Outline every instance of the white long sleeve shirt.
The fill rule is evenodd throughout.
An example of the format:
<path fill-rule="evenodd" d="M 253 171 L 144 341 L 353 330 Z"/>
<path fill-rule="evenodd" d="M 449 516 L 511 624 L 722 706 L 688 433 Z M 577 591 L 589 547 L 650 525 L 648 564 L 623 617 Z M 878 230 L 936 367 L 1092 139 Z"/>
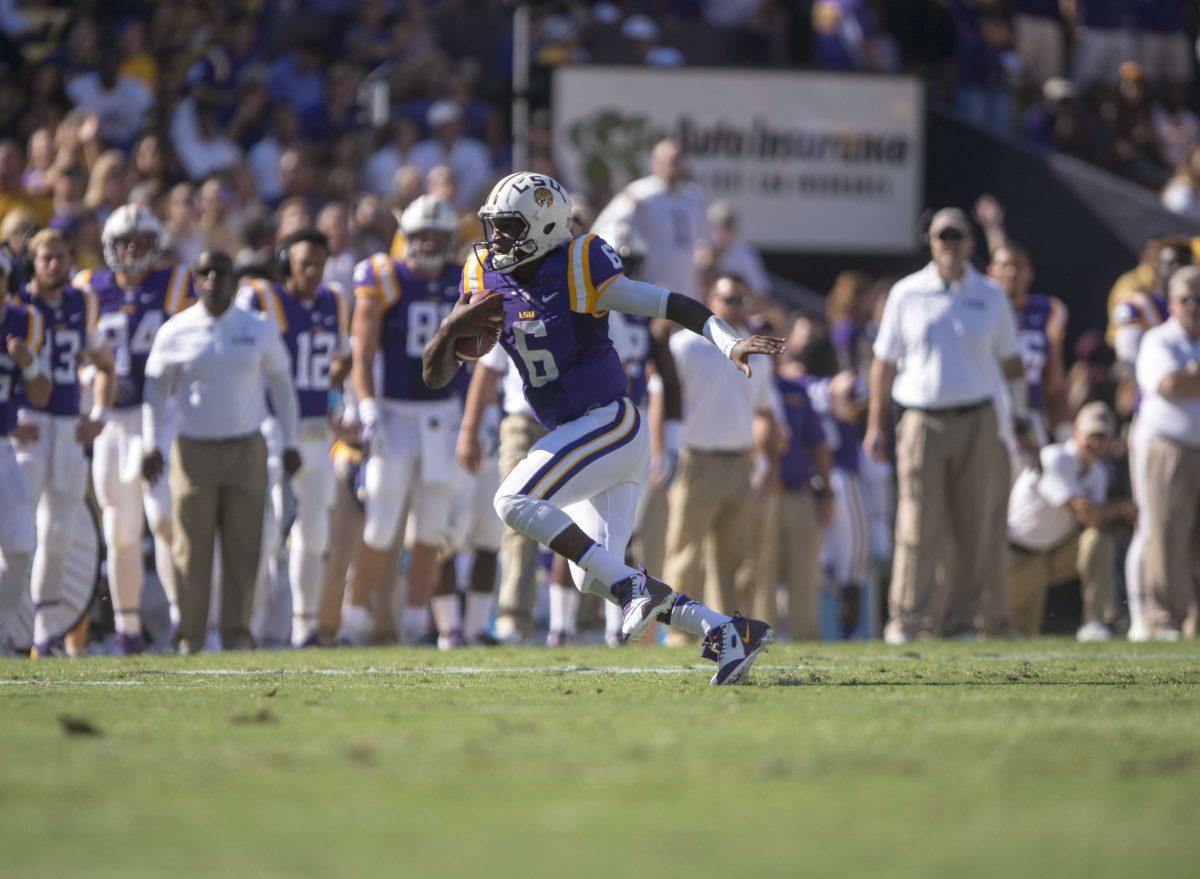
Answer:
<path fill-rule="evenodd" d="M 748 380 L 729 359 L 706 338 L 687 331 L 675 333 L 670 340 L 669 346 L 674 359 L 681 387 L 683 408 L 682 441 L 685 447 L 708 452 L 734 452 L 752 449 L 754 443 L 753 418 L 759 414 L 773 414 L 776 410 L 771 360 L 766 355 L 752 355 L 748 361 L 753 375 Z"/>
<path fill-rule="evenodd" d="M 1140 347 L 1136 363 L 1136 378 L 1143 397 L 1138 414 L 1138 428 L 1142 436 L 1160 436 L 1193 448 L 1200 448 L 1200 398 L 1181 399 L 1164 397 L 1159 391 L 1159 386 L 1168 375 L 1187 368 L 1190 363 L 1200 363 L 1200 339 L 1192 338 L 1186 333 L 1179 321 L 1172 317 L 1165 323 L 1146 332 Z"/>
<path fill-rule="evenodd" d="M 288 355 L 276 327 L 262 316 L 231 306 L 215 319 L 201 301 L 170 318 L 157 332 L 147 363 L 142 432 L 148 449 L 158 449 L 162 422 L 168 398 L 175 398 L 179 435 L 195 439 L 227 439 L 256 433 L 266 414 L 263 390 L 265 385 L 286 447 L 294 447 L 297 434 L 297 400 L 290 376 Z"/>

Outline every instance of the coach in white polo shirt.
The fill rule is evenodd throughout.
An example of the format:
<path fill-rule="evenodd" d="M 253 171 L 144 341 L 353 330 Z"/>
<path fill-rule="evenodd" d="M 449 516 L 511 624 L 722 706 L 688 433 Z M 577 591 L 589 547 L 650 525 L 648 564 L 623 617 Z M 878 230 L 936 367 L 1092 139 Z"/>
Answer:
<path fill-rule="evenodd" d="M 1147 540 L 1143 564 L 1144 580 L 1148 600 L 1147 620 L 1152 636 L 1166 641 L 1178 638 L 1190 610 L 1200 599 L 1200 268 L 1191 266 L 1177 270 L 1168 286 L 1170 319 L 1144 334 L 1136 363 L 1136 376 L 1143 398 L 1138 416 L 1139 435 L 1146 446 L 1142 460 L 1144 511 Z"/>
<path fill-rule="evenodd" d="M 259 315 L 233 307 L 235 287 L 231 261 L 225 253 L 207 250 L 199 255 L 192 269 L 200 301 L 168 320 L 156 334 L 147 363 L 143 431 L 147 449 L 143 462 L 143 475 L 152 483 L 162 476 L 161 427 L 167 402 L 173 398 L 178 418 L 178 436 L 170 451 L 169 483 L 173 518 L 172 554 L 179 594 L 180 620 L 175 636 L 177 650 L 188 654 L 202 648 L 207 626 L 216 533 L 220 532 L 222 557 L 221 634 L 225 650 L 253 647 L 249 624 L 260 551 L 267 480 L 266 447 L 259 427 L 265 416 L 264 385 L 282 432 L 285 448 L 283 463 L 289 476 L 300 468 L 300 456 L 296 450 L 297 408 L 287 354 L 277 328 Z"/>
<path fill-rule="evenodd" d="M 711 345 L 695 344 L 707 340 L 692 333 L 674 333 L 669 342 L 682 393 L 682 445 L 677 474 L 670 487 L 667 538 L 666 579 L 680 593 L 692 596 L 722 613 L 733 614 L 736 575 L 747 548 L 746 521 L 755 455 L 767 458 L 777 410 L 771 360 L 762 354 L 750 359 L 751 375 L 749 380 Z M 714 314 L 736 328 L 743 327 L 748 287 L 739 277 L 721 277 L 714 285 L 706 302 Z M 707 583 L 717 594 L 704 594 L 705 571 L 704 556 L 706 542 L 711 542 L 713 569 L 708 572 Z"/>
<path fill-rule="evenodd" d="M 934 215 L 929 232 L 932 260 L 925 268 L 896 282 L 886 302 L 874 348 L 868 427 L 863 446 L 874 460 L 886 460 L 886 431 L 893 401 L 905 410 L 897 426 L 896 454 L 899 489 L 889 621 L 885 634 L 890 643 L 901 643 L 918 636 L 971 634 L 942 631 L 945 618 L 968 622 L 976 617 L 982 595 L 1007 596 L 1002 517 L 991 513 L 1003 496 L 992 472 L 1003 456 L 993 398 L 1002 372 L 1021 418 L 1026 416 L 1026 391 L 1013 314 L 1004 291 L 968 263 L 974 244 L 969 223 L 963 211 L 945 208 Z M 936 572 L 941 554 L 945 554 L 944 595 L 938 590 Z"/>
<path fill-rule="evenodd" d="M 1040 450 L 1040 470 L 1030 467 L 1023 470 L 1015 481 L 1008 502 L 1008 534 L 1012 552 L 1010 576 L 1012 618 L 1017 631 L 1030 638 L 1039 634 L 1048 588 L 1079 578 L 1083 601 L 1083 622 L 1076 635 L 1080 641 L 1106 640 L 1112 635 L 1108 627 L 1116 615 L 1114 572 L 1115 544 L 1103 528 L 1120 520 L 1134 520 L 1137 511 L 1129 499 L 1105 503 L 1110 474 L 1104 460 L 1110 456 L 1117 429 L 1116 417 L 1105 403 L 1096 401 L 1082 407 L 1074 420 L 1071 440 L 1047 446 Z"/>

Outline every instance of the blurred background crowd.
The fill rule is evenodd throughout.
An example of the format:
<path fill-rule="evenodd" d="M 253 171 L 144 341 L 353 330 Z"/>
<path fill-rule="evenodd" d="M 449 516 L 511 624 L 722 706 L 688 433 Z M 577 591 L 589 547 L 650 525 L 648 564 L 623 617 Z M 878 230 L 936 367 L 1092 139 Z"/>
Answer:
<path fill-rule="evenodd" d="M 314 225 L 330 242 L 324 281 L 349 294 L 354 265 L 371 254 L 396 250 L 397 214 L 424 192 L 447 199 L 461 216 L 457 244 L 464 253 L 481 234 L 473 213 L 494 182 L 512 168 L 512 7 L 459 0 L 186 0 L 47 3 L 0 0 L 0 239 L 20 259 L 38 228 L 60 229 L 71 242 L 75 270 L 103 267 L 100 231 L 111 212 L 130 201 L 153 209 L 164 229 L 164 261 L 190 262 L 206 248 L 228 252 L 239 268 L 269 273 L 277 240 Z M 814 0 L 628 0 L 534 4 L 528 168 L 555 176 L 549 74 L 561 64 L 592 63 L 659 66 L 722 65 L 919 74 L 931 95 L 965 119 L 1035 147 L 1072 155 L 1157 192 L 1171 212 L 1200 220 L 1200 119 L 1195 110 L 1196 5 L 1170 0 Z M 782 622 L 794 637 L 871 637 L 881 633 L 892 546 L 893 474 L 860 456 L 871 340 L 894 277 L 877 277 L 848 264 L 822 302 L 784 296 L 785 280 L 768 274 L 761 256 L 738 235 L 738 218 L 727 205 L 702 193 L 691 293 L 726 297 L 747 326 L 770 329 L 790 340 L 773 419 L 786 423 L 787 382 L 806 378 L 820 414 L 822 442 L 833 458 L 822 470 L 836 509 L 820 494 L 811 553 L 820 560 L 821 602 L 814 615 Z M 1165 294 L 1170 270 L 1192 262 L 1193 241 L 1185 236 L 1149 239 L 1142 262 L 1114 281 L 1108 326 L 1065 326 L 1046 355 L 1045 442 L 1066 438 L 1081 407 L 1100 400 L 1126 425 L 1138 398 L 1130 357 L 1117 357 L 1118 305 L 1132 294 Z M 779 584 L 790 543 L 771 527 L 777 497 L 788 488 L 786 440 L 763 450 L 751 487 L 769 501 L 750 512 L 744 541 L 765 540 L 738 579 Z M 1005 242 L 1021 238 L 1020 217 L 1006 217 L 1003 202 L 985 195 L 969 208 L 979 269 L 990 270 L 1016 303 L 1036 288 L 1034 268 L 1022 250 L 1003 266 Z M 1098 621 L 1111 633 L 1125 631 L 1123 555 L 1135 517 L 1131 512 L 1104 523 L 1115 541 L 1113 606 Z M 568 178 L 580 228 L 606 232 L 602 209 L 622 193 L 580 191 Z M 1046 616 L 1051 630 L 1072 632 L 1081 621 L 1078 597 L 1051 595 Z M 1132 497 L 1120 440 L 1110 449 L 1107 502 Z M 663 178 L 686 174 L 686 155 L 657 165 L 646 156 L 646 169 Z M 665 511 L 657 548 L 645 548 L 648 559 L 669 553 Z M 655 276 L 653 246 L 646 254 L 646 280 L 666 284 L 674 278 Z M 542 603 L 514 636 L 528 638 L 534 618 L 545 624 Z M 779 613 L 772 599 L 745 612 Z M 336 618 L 322 630 L 327 641 L 336 635 Z M 837 546 L 819 535 L 840 528 Z"/>

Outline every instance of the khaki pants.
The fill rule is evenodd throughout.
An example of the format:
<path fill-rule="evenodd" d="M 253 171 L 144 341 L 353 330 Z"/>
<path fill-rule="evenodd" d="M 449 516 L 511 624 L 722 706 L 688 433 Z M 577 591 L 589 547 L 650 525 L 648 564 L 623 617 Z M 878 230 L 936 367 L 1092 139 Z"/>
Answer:
<path fill-rule="evenodd" d="M 1030 551 L 1017 547 L 1012 547 L 1010 573 L 1012 617 L 1017 630 L 1026 637 L 1034 637 L 1039 634 L 1044 613 L 1046 596 L 1049 587 L 1080 578 L 1083 603 L 1083 623 L 1109 623 L 1115 618 L 1116 608 L 1114 575 L 1115 547 L 1113 538 L 1096 528 L 1088 528 L 1053 548 L 1041 551 Z"/>
<path fill-rule="evenodd" d="M 746 510 L 744 532 L 746 539 L 742 562 L 735 581 L 735 610 L 765 621 L 775 627 L 777 620 L 776 594 L 779 577 L 779 546 L 781 530 L 778 526 L 779 518 L 779 492 L 771 488 L 751 489 Z"/>
<path fill-rule="evenodd" d="M 1013 482 L 1011 457 L 1003 442 L 997 442 L 997 454 L 990 472 L 992 482 L 992 501 L 985 541 L 978 547 L 967 547 L 966 551 L 980 554 L 985 571 L 996 572 L 982 586 L 974 619 L 961 616 L 959 608 L 948 608 L 943 623 L 951 631 L 962 631 L 973 627 L 981 634 L 998 637 L 1008 636 L 1011 629 L 1011 589 L 1006 551 L 1007 541 L 1007 508 Z M 959 590 L 950 589 L 947 594 L 951 597 L 961 594 Z"/>
<path fill-rule="evenodd" d="M 998 481 L 993 472 L 1002 453 L 994 407 L 988 403 L 965 411 L 936 412 L 908 409 L 901 418 L 897 429 L 897 470 L 899 499 L 896 517 L 894 566 L 889 599 L 888 634 L 909 637 L 941 634 L 948 607 L 956 620 L 974 621 L 984 593 L 1003 590 L 1004 564 L 996 557 L 1005 544 L 989 549 L 986 542 L 995 540 L 994 495 Z M 944 548 L 947 562 L 940 587 L 936 575 L 939 556 Z"/>
<path fill-rule="evenodd" d="M 699 599 L 717 612 L 730 614 L 734 611 L 736 575 L 745 549 L 745 515 L 750 493 L 751 462 L 748 453 L 716 453 L 686 449 L 681 453 L 678 474 L 670 489 L 667 537 L 666 581 L 677 591 Z M 708 571 L 708 590 L 704 589 L 706 560 Z"/>
<path fill-rule="evenodd" d="M 243 437 L 215 440 L 200 440 L 179 436 L 170 451 L 169 479 L 173 519 L 172 555 L 179 597 L 180 621 L 175 637 L 176 646 L 185 651 L 197 651 L 204 643 L 212 584 L 215 536 L 221 536 L 221 637 L 225 650 L 254 646 L 249 627 L 261 545 L 267 478 L 267 451 L 263 436 L 257 432 Z"/>
<path fill-rule="evenodd" d="M 818 520 L 816 499 L 810 490 L 785 490 L 779 496 L 777 521 L 773 524 L 778 535 L 778 560 L 788 594 L 788 633 L 791 640 L 815 640 L 819 638 L 818 615 L 818 590 L 823 530 Z"/>
<path fill-rule="evenodd" d="M 538 542 L 507 528 L 500 546 L 501 579 L 498 593 L 497 630 L 501 633 L 515 632 L 525 635 L 531 629 L 536 592 L 536 579 L 538 556 Z M 520 462 L 526 458 L 532 445 L 548 433 L 531 415 L 509 414 L 501 420 L 498 455 L 501 478 L 506 478 Z"/>
<path fill-rule="evenodd" d="M 1143 565 L 1147 621 L 1151 631 L 1168 630 L 1182 631 L 1191 610 L 1200 599 L 1200 448 L 1187 446 L 1172 440 L 1156 436 L 1148 439 L 1143 460 L 1144 466 L 1143 494 L 1145 506 L 1141 514 L 1146 517 L 1146 543 Z"/>

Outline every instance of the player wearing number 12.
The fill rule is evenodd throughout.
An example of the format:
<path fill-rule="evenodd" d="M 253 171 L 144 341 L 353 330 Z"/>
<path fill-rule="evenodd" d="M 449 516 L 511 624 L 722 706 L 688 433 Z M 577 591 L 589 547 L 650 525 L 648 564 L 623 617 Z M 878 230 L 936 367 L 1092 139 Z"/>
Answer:
<path fill-rule="evenodd" d="M 170 603 L 172 621 L 178 621 L 178 607 L 171 556 L 171 510 L 167 480 L 159 480 L 153 487 L 142 480 L 140 463 L 143 455 L 141 432 L 145 367 L 156 333 L 166 319 L 194 302 L 190 272 L 183 264 L 155 267 L 161 252 L 162 234 L 158 220 L 147 207 L 131 203 L 121 206 L 108 217 L 102 232 L 103 254 L 110 271 L 88 269 L 76 275 L 74 285 L 93 294 L 99 305 L 99 328 L 114 358 L 116 382 L 112 416 L 94 445 L 92 468 L 94 485 L 101 508 L 116 632 L 114 651 L 117 655 L 136 654 L 144 649 L 140 620 L 140 596 L 143 584 L 142 536 L 144 515 L 155 538 L 155 568 Z"/>
<path fill-rule="evenodd" d="M 540 174 L 517 172 L 498 182 L 479 212 L 486 239 L 464 266 L 459 300 L 425 351 L 424 378 L 431 387 L 447 387 L 460 367 L 454 351 L 457 339 L 502 327 L 500 342 L 522 376 L 525 396 L 536 418 L 549 431 L 503 481 L 495 497 L 495 509 L 508 526 L 569 559 L 577 587 L 621 606 L 621 637 L 637 641 L 655 619 L 704 638 L 703 656 L 717 662 L 713 685 L 744 682 L 757 655 L 774 636 L 766 622 L 718 614 L 622 561 L 634 522 L 641 479 L 649 456 L 648 434 L 638 410 L 626 397 L 627 377 L 608 335 L 608 311 L 665 318 L 709 339 L 747 376 L 750 353 L 782 353 L 782 340 L 756 336 L 742 338 L 696 299 L 625 277 L 619 254 L 595 235 L 570 236 L 570 198 L 559 182 Z"/>
<path fill-rule="evenodd" d="M 298 511 L 290 532 L 288 572 L 292 596 L 292 647 L 300 648 L 316 646 L 316 615 L 323 557 L 329 543 L 330 513 L 335 497 L 336 479 L 330 454 L 333 439 L 328 421 L 330 389 L 340 386 L 349 368 L 349 306 L 336 292 L 320 284 L 329 250 L 327 237 L 314 229 L 302 229 L 287 236 L 277 245 L 282 285 L 254 279 L 238 293 L 238 307 L 262 313 L 277 327 L 288 352 L 299 415 L 298 444 L 302 465 L 290 479 Z"/>
<path fill-rule="evenodd" d="M 380 252 L 357 265 L 354 275 L 356 301 L 351 332 L 355 341 L 352 381 L 368 454 L 363 470 L 365 489 L 365 519 L 363 536 L 342 617 L 341 640 L 360 644 L 369 636 L 370 622 L 367 606 L 382 580 L 403 509 L 410 505 L 412 529 L 406 538 L 411 550 L 407 571 L 408 601 L 401 618 L 401 639 L 410 642 L 423 636 L 428 626 L 428 603 L 437 573 L 437 550 L 447 535 L 456 475 L 453 453 L 461 405 L 450 386 L 431 390 L 422 380 L 421 353 L 454 303 L 459 272 L 447 263 L 458 221 L 452 207 L 442 199 L 426 195 L 413 200 L 400 217 L 400 230 L 405 239 L 405 258 L 397 261 Z M 374 370 L 377 351 L 382 355 L 382 388 L 377 387 Z"/>

